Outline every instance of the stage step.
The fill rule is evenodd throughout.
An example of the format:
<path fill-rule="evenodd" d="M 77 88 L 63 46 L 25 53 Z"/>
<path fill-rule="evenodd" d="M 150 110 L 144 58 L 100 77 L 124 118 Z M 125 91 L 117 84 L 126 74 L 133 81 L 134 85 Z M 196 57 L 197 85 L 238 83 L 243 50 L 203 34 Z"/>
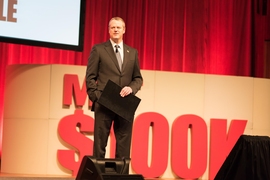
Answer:
<path fill-rule="evenodd" d="M 75 180 L 75 178 L 68 178 L 60 177 L 62 178 L 58 177 L 60 178 L 50 177 L 0 177 L 0 180 Z"/>

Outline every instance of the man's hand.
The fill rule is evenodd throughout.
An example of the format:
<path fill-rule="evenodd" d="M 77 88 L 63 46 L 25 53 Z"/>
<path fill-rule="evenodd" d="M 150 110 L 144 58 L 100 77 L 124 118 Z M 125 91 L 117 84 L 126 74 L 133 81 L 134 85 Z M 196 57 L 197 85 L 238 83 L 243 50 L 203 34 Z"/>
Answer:
<path fill-rule="evenodd" d="M 132 93 L 132 89 L 130 87 L 126 86 L 121 90 L 120 95 L 120 96 L 124 97 Z"/>

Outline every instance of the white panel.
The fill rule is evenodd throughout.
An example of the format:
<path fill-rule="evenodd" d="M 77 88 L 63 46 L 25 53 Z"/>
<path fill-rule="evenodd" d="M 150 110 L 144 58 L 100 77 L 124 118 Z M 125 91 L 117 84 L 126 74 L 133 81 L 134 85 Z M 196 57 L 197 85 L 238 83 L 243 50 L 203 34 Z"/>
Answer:
<path fill-rule="evenodd" d="M 5 88 L 5 94 L 4 115 L 5 119 L 10 118 L 18 118 L 16 119 L 25 118 L 32 118 L 39 119 L 41 118 L 48 119 L 49 101 L 50 79 L 50 65 L 12 65 L 7 67 L 7 72 Z"/>
<path fill-rule="evenodd" d="M 262 135 L 264 134 L 270 136 L 270 79 L 265 79 L 255 78 L 254 81 L 254 101 L 253 108 L 254 106 L 253 116 L 254 120 L 253 125 L 254 131 L 254 135 Z"/>
<path fill-rule="evenodd" d="M 137 92 L 136 96 L 138 96 L 141 100 L 141 101 L 135 114 L 136 115 L 146 112 L 150 112 L 154 111 L 154 107 L 155 91 L 155 75 L 156 75 L 155 71 L 151 71 L 147 70 L 146 71 L 142 71 L 143 82 L 143 86 L 142 86 L 140 91 Z"/>
<path fill-rule="evenodd" d="M 48 120 L 44 119 L 4 119 L 3 130 L 2 152 L 1 161 L 1 172 L 7 173 L 28 174 L 46 174 L 47 169 L 48 131 Z"/>
<path fill-rule="evenodd" d="M 157 71 L 155 81 L 156 81 L 155 90 L 155 100 L 154 98 L 155 111 L 165 115 L 165 114 L 170 116 L 170 120 L 174 120 L 177 117 L 184 114 L 194 114 L 199 116 L 203 116 L 204 94 L 204 75 L 200 74 L 169 72 Z"/>
<path fill-rule="evenodd" d="M 243 77 L 228 76 L 206 75 L 205 84 L 205 120 L 208 121 L 212 118 L 227 119 L 229 124 L 232 119 L 248 120 L 248 125 L 247 123 L 246 129 L 252 129 L 253 107 L 253 78 Z"/>

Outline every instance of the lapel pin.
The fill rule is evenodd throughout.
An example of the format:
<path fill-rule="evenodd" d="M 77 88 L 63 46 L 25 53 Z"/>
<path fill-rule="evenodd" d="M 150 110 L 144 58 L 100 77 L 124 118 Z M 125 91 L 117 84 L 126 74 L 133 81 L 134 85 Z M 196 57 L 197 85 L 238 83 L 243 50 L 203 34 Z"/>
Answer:
<path fill-rule="evenodd" d="M 129 53 L 129 50 L 127 50 L 127 53 Z"/>

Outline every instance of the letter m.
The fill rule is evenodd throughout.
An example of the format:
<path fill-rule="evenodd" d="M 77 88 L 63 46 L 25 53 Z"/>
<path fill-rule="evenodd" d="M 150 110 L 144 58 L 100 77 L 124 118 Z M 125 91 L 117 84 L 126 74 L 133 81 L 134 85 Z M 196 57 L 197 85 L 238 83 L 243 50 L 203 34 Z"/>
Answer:
<path fill-rule="evenodd" d="M 88 99 L 87 96 L 86 89 L 86 85 L 85 80 L 83 83 L 81 88 L 79 81 L 78 76 L 79 75 L 69 74 L 65 74 L 64 77 L 63 97 L 63 105 L 70 106 L 72 103 L 72 97 L 74 97 L 75 106 L 82 106 L 85 104 L 85 100 Z"/>

